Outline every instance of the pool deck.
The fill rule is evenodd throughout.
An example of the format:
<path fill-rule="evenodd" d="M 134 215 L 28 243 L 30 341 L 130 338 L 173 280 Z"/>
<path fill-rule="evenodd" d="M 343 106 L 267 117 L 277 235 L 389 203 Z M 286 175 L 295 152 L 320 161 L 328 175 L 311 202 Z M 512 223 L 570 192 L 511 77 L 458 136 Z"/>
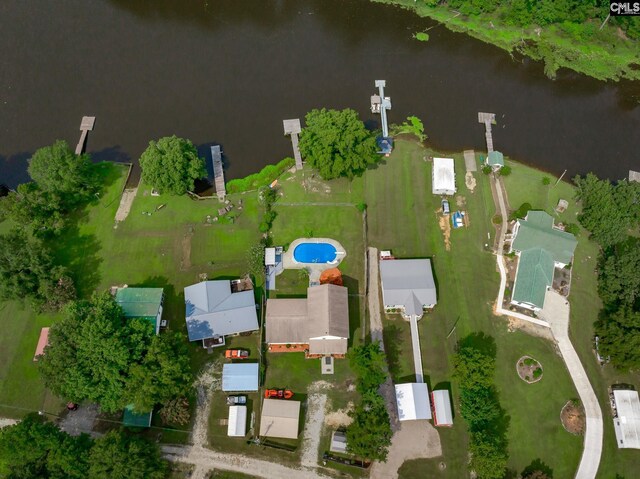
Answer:
<path fill-rule="evenodd" d="M 344 248 L 338 241 L 328 238 L 298 238 L 292 242 L 287 250 L 283 255 L 283 265 L 284 269 L 306 269 L 309 274 L 309 281 L 310 285 L 319 284 L 319 279 L 322 272 L 328 269 L 336 268 L 346 256 L 346 252 Z M 330 244 L 335 247 L 337 254 L 335 261 L 328 263 L 302 263 L 295 260 L 293 254 L 296 247 L 303 243 L 325 243 Z"/>

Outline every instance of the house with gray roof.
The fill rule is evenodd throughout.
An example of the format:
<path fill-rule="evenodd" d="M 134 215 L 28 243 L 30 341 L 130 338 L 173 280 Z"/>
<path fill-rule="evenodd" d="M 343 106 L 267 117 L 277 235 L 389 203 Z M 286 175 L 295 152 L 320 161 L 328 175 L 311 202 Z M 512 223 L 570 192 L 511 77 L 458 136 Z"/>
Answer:
<path fill-rule="evenodd" d="M 306 351 L 308 359 L 324 356 L 343 357 L 347 352 L 349 333 L 348 291 L 346 287 L 330 284 L 309 287 L 307 291 L 307 298 L 268 299 L 266 307 L 265 327 L 266 331 L 266 339 L 270 352 L 285 352 Z"/>
<path fill-rule="evenodd" d="M 525 219 L 519 219 L 514 226 L 513 239 L 511 249 L 519 258 L 511 299 L 511 303 L 517 306 L 537 311 L 543 308 L 546 291 L 552 287 L 555 269 L 564 267 L 571 263 L 577 243 L 575 236 L 556 227 L 552 216 L 543 211 L 529 211 Z"/>
<path fill-rule="evenodd" d="M 253 289 L 240 291 L 234 286 L 237 282 L 226 280 L 217 280 L 215 281 L 204 281 L 184 288 L 186 311 L 186 322 L 189 340 L 194 341 L 220 337 L 258 330 L 259 328 Z"/>
<path fill-rule="evenodd" d="M 391 259 L 380 261 L 380 272 L 384 306 L 386 310 L 400 309 L 405 317 L 415 316 L 419 319 L 423 314 L 424 309 L 432 309 L 437 302 L 436 288 L 432 272 L 431 261 L 427 259 Z"/>

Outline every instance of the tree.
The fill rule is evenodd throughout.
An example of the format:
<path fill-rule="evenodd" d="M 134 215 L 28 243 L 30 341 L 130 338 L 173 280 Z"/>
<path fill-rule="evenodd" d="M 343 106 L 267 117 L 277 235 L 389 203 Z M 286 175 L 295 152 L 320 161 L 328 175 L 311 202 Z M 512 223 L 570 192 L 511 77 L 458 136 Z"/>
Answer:
<path fill-rule="evenodd" d="M 458 380 L 461 389 L 489 388 L 493 387 L 493 377 L 495 369 L 495 359 L 491 356 L 476 348 L 471 346 L 465 346 L 460 348 L 454 359 L 455 376 Z"/>
<path fill-rule="evenodd" d="M 16 192 L 10 192 L 7 196 L 0 199 L 0 207 L 1 215 L 12 220 L 19 226 L 28 228 L 32 234 L 42 237 L 49 233 L 58 234 L 65 225 L 63 201 L 58 194 L 44 191 L 33 182 L 18 185 Z"/>
<path fill-rule="evenodd" d="M 591 232 L 593 239 L 606 249 L 625 240 L 630 229 L 638 225 L 640 218 L 640 184 L 623 181 L 614 186 L 607 180 L 599 180 L 594 174 L 590 173 L 583 177 L 578 176 L 573 179 L 577 187 L 576 198 L 582 202 L 583 209 L 578 218 L 581 224 Z"/>
<path fill-rule="evenodd" d="M 640 366 L 640 312 L 635 312 L 628 308 L 624 307 L 614 312 L 602 312 L 600 318 L 595 324 L 595 333 L 599 338 L 599 350 L 602 357 L 611 356 L 611 362 L 618 368 L 623 369 L 638 369 Z"/>
<path fill-rule="evenodd" d="M 481 430 L 492 425 L 500 418 L 502 411 L 493 391 L 485 388 L 474 388 L 472 389 L 462 389 L 460 395 L 460 410 L 461 414 L 469 424 L 470 431 Z"/>
<path fill-rule="evenodd" d="M 14 478 L 26 478 L 83 479 L 87 477 L 89 467 L 87 459 L 88 452 L 92 446 L 92 442 L 89 436 L 83 434 L 78 437 L 69 436 L 52 423 L 45 421 L 43 417 L 34 413 L 26 416 L 18 424 L 0 429 L 0 476 Z"/>
<path fill-rule="evenodd" d="M 181 333 L 167 332 L 159 336 L 154 336 L 150 346 L 141 363 L 132 365 L 129 372 L 129 378 L 127 382 L 127 396 L 131 401 L 136 412 L 144 413 L 152 410 L 156 403 L 166 403 L 177 396 L 184 395 L 192 380 L 188 353 L 185 338 Z"/>
<path fill-rule="evenodd" d="M 140 165 L 142 169 L 142 180 L 160 191 L 177 195 L 182 195 L 194 189 L 194 180 L 202 178 L 207 175 L 204 159 L 200 158 L 194 145 L 188 140 L 174 136 L 161 138 L 157 141 L 150 141 L 148 147 L 140 158 Z"/>
<path fill-rule="evenodd" d="M 384 353 L 381 349 L 378 342 L 374 342 L 353 348 L 348 353 L 351 367 L 357 376 L 357 390 L 361 393 L 371 390 L 376 391 L 380 384 L 384 382 L 387 376 L 386 371 L 386 361 Z"/>
<path fill-rule="evenodd" d="M 191 415 L 189 405 L 189 401 L 183 397 L 168 400 L 159 411 L 160 416 L 165 424 L 175 424 L 184 425 L 188 423 Z"/>
<path fill-rule="evenodd" d="M 605 304 L 616 308 L 622 304 L 636 309 L 640 309 L 638 302 L 640 298 L 640 262 L 640 241 L 636 238 L 630 238 L 626 241 L 616 246 L 612 253 L 603 258 L 599 270 L 599 280 L 598 284 L 599 294 Z"/>
<path fill-rule="evenodd" d="M 506 165 L 507 166 L 502 166 L 499 171 L 500 176 L 504 176 L 505 177 L 510 175 L 512 171 L 512 169 L 510 166 Z"/>
<path fill-rule="evenodd" d="M 350 414 L 354 421 L 348 427 L 346 433 L 348 451 L 354 455 L 374 460 L 385 461 L 392 436 L 389 417 L 384 400 L 376 391 L 367 391 L 363 396 L 361 401 Z"/>
<path fill-rule="evenodd" d="M 148 322 L 141 320 L 130 320 L 125 322 L 122 310 L 109 293 L 94 294 L 90 301 L 78 301 L 70 304 L 63 319 L 53 324 L 50 330 L 47 353 L 37 362 L 45 383 L 55 394 L 74 402 L 88 400 L 99 403 L 103 411 L 115 413 L 130 402 L 125 393 L 131 365 L 142 360 L 150 344 L 154 332 L 152 327 Z"/>
<path fill-rule="evenodd" d="M 137 436 L 129 436 L 120 431 L 111 431 L 97 441 L 91 451 L 89 459 L 90 464 L 89 475 L 90 479 L 162 479 L 167 476 L 168 469 L 166 461 L 162 459 L 159 448 L 157 445 Z"/>
<path fill-rule="evenodd" d="M 50 252 L 38 238 L 29 237 L 23 230 L 12 230 L 8 234 L 0 236 L 0 299 L 16 299 L 29 298 L 37 309 L 47 305 L 53 308 L 58 306 L 67 299 L 75 295 L 71 281 L 66 275 L 66 269 L 54 264 Z M 61 280 L 65 287 L 65 297 L 56 298 L 57 285 Z"/>
<path fill-rule="evenodd" d="M 90 195 L 95 189 L 95 180 L 92 175 L 90 158 L 86 154 L 76 155 L 65 141 L 59 139 L 51 146 L 38 149 L 29 161 L 28 171 L 30 176 L 37 184 L 39 188 L 43 191 L 59 195 L 68 204 L 72 204 Z"/>
<path fill-rule="evenodd" d="M 416 136 L 420 141 L 424 141 L 427 139 L 427 135 L 424 132 L 424 126 L 422 121 L 418 117 L 414 116 L 409 116 L 406 121 L 399 125 L 393 125 L 392 130 L 394 135 L 403 134 L 412 134 Z M 425 39 L 420 41 L 428 41 L 428 34 L 421 32 L 415 35 L 416 38 L 421 39 L 420 35 L 426 35 Z"/>
<path fill-rule="evenodd" d="M 503 479 L 507 463 L 508 457 L 506 445 L 501 443 L 501 441 L 494 436 L 486 433 L 477 432 L 473 433 L 469 444 L 469 451 L 471 455 L 470 467 L 474 470 L 479 478 L 484 479 Z"/>
<path fill-rule="evenodd" d="M 307 164 L 316 169 L 324 179 L 328 180 L 343 176 L 351 178 L 364 172 L 368 166 L 375 163 L 379 158 L 376 152 L 376 144 L 374 135 L 367 130 L 355 111 L 350 109 L 340 111 L 334 110 L 323 110 L 314 109 L 306 115 L 306 126 L 302 131 L 299 145 L 302 156 L 306 159 Z"/>

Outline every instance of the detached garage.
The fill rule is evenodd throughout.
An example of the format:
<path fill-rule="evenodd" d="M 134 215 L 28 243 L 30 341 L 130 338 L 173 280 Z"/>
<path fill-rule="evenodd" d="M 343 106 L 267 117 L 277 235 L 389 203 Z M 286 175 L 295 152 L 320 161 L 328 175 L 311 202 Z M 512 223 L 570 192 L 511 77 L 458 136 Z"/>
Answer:
<path fill-rule="evenodd" d="M 437 390 L 432 392 L 432 401 L 434 425 L 437 426 L 453 426 L 453 417 L 449 393 L 448 390 Z"/>
<path fill-rule="evenodd" d="M 431 411 L 427 386 L 425 383 L 407 383 L 405 384 L 396 384 L 395 386 L 398 415 L 400 421 L 415 420 L 426 420 L 431 419 Z"/>
<path fill-rule="evenodd" d="M 456 192 L 455 182 L 454 161 L 452 158 L 433 158 L 432 185 L 432 193 L 435 195 L 454 195 Z"/>
<path fill-rule="evenodd" d="M 244 437 L 246 433 L 247 407 L 243 405 L 235 405 L 229 407 L 228 428 L 227 435 L 231 437 Z"/>

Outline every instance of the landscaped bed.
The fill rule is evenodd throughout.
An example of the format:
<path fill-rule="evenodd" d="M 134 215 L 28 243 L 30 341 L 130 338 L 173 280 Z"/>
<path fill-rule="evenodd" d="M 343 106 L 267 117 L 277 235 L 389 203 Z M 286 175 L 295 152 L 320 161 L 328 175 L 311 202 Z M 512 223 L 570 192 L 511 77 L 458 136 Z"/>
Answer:
<path fill-rule="evenodd" d="M 532 384 L 541 380 L 543 375 L 543 370 L 541 364 L 535 359 L 529 356 L 522 356 L 518 361 L 516 367 L 517 372 L 520 378 L 527 383 Z"/>
<path fill-rule="evenodd" d="M 569 400 L 563 407 L 560 415 L 562 424 L 565 429 L 572 434 L 577 435 L 583 435 L 585 430 L 586 424 L 585 412 L 583 406 L 579 401 L 574 399 L 575 400 Z"/>

